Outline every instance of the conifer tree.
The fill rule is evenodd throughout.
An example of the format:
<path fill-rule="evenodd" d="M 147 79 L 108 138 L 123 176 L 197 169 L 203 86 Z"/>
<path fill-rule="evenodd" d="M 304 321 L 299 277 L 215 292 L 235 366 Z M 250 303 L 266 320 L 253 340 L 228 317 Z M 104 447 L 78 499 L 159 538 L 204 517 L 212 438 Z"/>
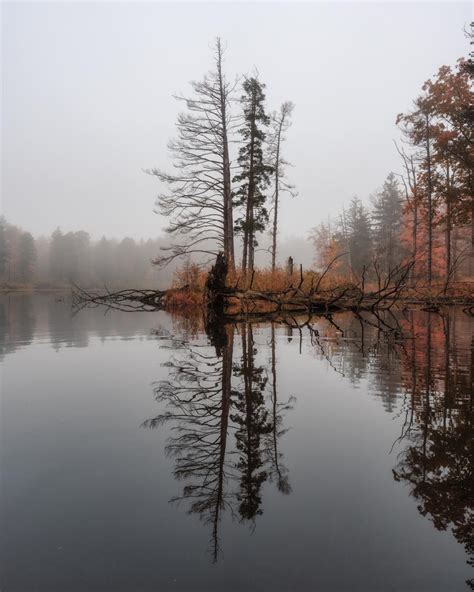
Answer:
<path fill-rule="evenodd" d="M 0 277 L 5 277 L 8 266 L 10 256 L 9 247 L 8 243 L 6 230 L 7 224 L 5 219 L 2 215 L 0 218 Z"/>
<path fill-rule="evenodd" d="M 274 168 L 264 162 L 263 146 L 265 141 L 265 130 L 270 121 L 265 112 L 264 104 L 265 98 L 264 90 L 265 85 L 259 81 L 257 77 L 246 78 L 243 84 L 244 93 L 241 98 L 243 110 L 244 122 L 239 131 L 242 137 L 243 145 L 239 151 L 238 163 L 241 171 L 232 180 L 240 185 L 234 195 L 234 205 L 242 209 L 242 214 L 236 221 L 236 230 L 242 233 L 243 239 L 243 248 L 242 267 L 244 272 L 254 270 L 254 252 L 257 245 L 256 234 L 264 230 L 268 221 L 268 211 L 265 205 L 266 197 L 265 193 L 270 183 L 270 177 Z"/>
<path fill-rule="evenodd" d="M 385 181 L 381 192 L 375 196 L 372 213 L 373 237 L 375 255 L 383 271 L 387 271 L 391 269 L 400 262 L 400 257 L 401 253 L 399 235 L 400 237 L 402 214 L 402 196 L 399 189 L 397 180 L 394 173 L 390 173 Z"/>
<path fill-rule="evenodd" d="M 20 238 L 18 248 L 19 251 L 18 256 L 18 273 L 20 281 L 25 282 L 30 282 L 33 276 L 34 268 L 37 256 L 34 238 L 29 232 L 24 232 Z"/>
<path fill-rule="evenodd" d="M 367 210 L 358 197 L 354 197 L 351 202 L 347 213 L 346 222 L 346 227 L 348 245 L 350 256 L 350 263 L 352 272 L 358 276 L 362 274 L 364 267 L 370 265 L 372 254 L 372 238 L 370 218 Z"/>

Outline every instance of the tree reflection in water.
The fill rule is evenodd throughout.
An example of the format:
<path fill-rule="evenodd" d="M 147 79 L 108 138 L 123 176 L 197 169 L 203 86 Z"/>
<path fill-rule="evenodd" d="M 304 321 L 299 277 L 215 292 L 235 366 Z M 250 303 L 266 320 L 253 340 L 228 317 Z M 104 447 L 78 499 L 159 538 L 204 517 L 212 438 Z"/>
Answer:
<path fill-rule="evenodd" d="M 230 467 L 227 452 L 228 440 L 234 329 L 231 325 L 225 328 L 225 343 L 216 347 L 216 355 L 211 354 L 206 346 L 183 344 L 178 356 L 172 356 L 167 364 L 169 371 L 168 380 L 158 383 L 154 391 L 156 400 L 166 405 L 166 412 L 144 422 L 144 426 L 154 428 L 166 422 L 173 422 L 172 435 L 167 442 L 166 452 L 175 459 L 174 476 L 185 483 L 181 496 L 175 497 L 172 501 L 189 500 L 190 512 L 199 514 L 203 521 L 212 525 L 212 538 L 213 558 L 217 559 L 219 543 L 218 526 L 222 512 L 226 509 L 232 510 L 232 504 L 226 487 L 229 477 Z"/>
<path fill-rule="evenodd" d="M 411 494 L 417 500 L 420 513 L 429 518 L 438 530 L 450 529 L 466 550 L 469 563 L 474 564 L 474 449 L 472 433 L 474 382 L 474 323 L 459 311 L 451 310 L 444 315 L 409 310 L 396 314 L 389 312 L 377 315 L 344 313 L 335 317 L 277 320 L 283 327 L 282 337 L 304 353 L 311 352 L 347 380 L 355 384 L 367 378 L 370 392 L 380 400 L 386 411 L 404 417 L 401 436 L 394 445 L 397 455 L 394 478 L 409 485 Z M 255 527 L 257 517 L 263 513 L 262 488 L 265 481 L 273 482 L 282 494 L 290 494 L 291 488 L 279 441 L 288 429 L 284 426 L 294 398 L 278 394 L 277 321 L 273 321 L 264 334 L 269 336 L 269 344 L 256 344 L 256 325 L 251 323 L 211 325 L 205 328 L 212 348 L 199 342 L 182 342 L 168 363 L 169 377 L 155 387 L 156 400 L 166 405 L 166 411 L 144 423 L 150 428 L 168 422 L 174 423 L 166 451 L 174 457 L 176 478 L 185 482 L 182 494 L 173 500 L 188 500 L 190 512 L 198 514 L 203 521 L 211 525 L 212 555 L 217 561 L 219 546 L 218 526 L 224 511 Z"/>
<path fill-rule="evenodd" d="M 233 392 L 233 412 L 231 419 L 237 425 L 236 438 L 236 446 L 238 453 L 238 459 L 236 466 L 240 475 L 240 490 L 237 495 L 239 506 L 239 513 L 242 519 L 254 521 L 257 515 L 262 514 L 260 489 L 263 483 L 267 478 L 267 474 L 263 467 L 264 463 L 262 446 L 264 437 L 272 431 L 273 427 L 270 421 L 270 414 L 265 404 L 264 393 L 268 383 L 268 379 L 263 366 L 255 364 L 255 358 L 257 351 L 254 343 L 252 326 L 242 323 L 241 328 L 242 352 L 241 364 L 234 364 L 234 374 L 241 382 Z"/>
<path fill-rule="evenodd" d="M 278 442 L 284 433 L 282 413 L 291 407 L 276 400 L 276 355 L 274 345 L 272 350 L 271 371 L 272 381 L 268 381 L 268 368 L 256 362 L 257 351 L 251 326 L 244 324 L 236 326 L 228 324 L 206 328 L 214 353 L 208 346 L 194 342 L 175 342 L 174 346 L 177 350 L 166 365 L 169 369 L 168 379 L 157 384 L 154 391 L 156 400 L 165 405 L 166 410 L 156 417 L 143 422 L 145 427 L 154 428 L 170 421 L 173 425 L 166 447 L 167 453 L 174 458 L 174 477 L 184 482 L 182 493 L 170 501 L 176 502 L 186 500 L 189 504 L 189 512 L 198 514 L 204 522 L 211 525 L 211 543 L 213 559 L 217 561 L 219 549 L 219 523 L 224 512 L 228 510 L 232 517 L 239 515 L 242 520 L 254 521 L 261 512 L 261 487 L 266 478 L 275 479 L 280 492 L 287 493 L 291 490 Z M 234 363 L 234 341 L 238 330 L 240 334 L 242 351 L 239 361 Z M 269 386 L 272 390 L 267 401 L 266 396 Z"/>
<path fill-rule="evenodd" d="M 411 323 L 418 329 L 413 334 L 412 350 L 410 358 L 406 360 L 407 374 L 411 376 L 410 393 L 410 407 L 401 438 L 404 448 L 397 457 L 399 461 L 393 472 L 394 478 L 409 485 L 411 495 L 417 500 L 419 512 L 430 519 L 438 530 L 452 529 L 453 535 L 465 548 L 470 566 L 474 566 L 474 448 L 473 425 L 474 369 L 474 339 L 472 335 L 469 351 L 469 359 L 460 359 L 455 326 L 457 319 L 454 315 L 433 318 L 430 312 L 422 320 L 416 313 L 412 313 Z M 467 581 L 469 588 L 474 589 L 474 578 Z"/>

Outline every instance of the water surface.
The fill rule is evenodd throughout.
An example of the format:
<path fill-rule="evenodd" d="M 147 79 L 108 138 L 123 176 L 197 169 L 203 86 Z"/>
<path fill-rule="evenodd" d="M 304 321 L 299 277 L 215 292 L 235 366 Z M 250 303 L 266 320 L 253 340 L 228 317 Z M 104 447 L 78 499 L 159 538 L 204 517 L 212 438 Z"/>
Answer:
<path fill-rule="evenodd" d="M 474 320 L 454 308 L 442 315 L 411 309 L 381 316 L 342 314 L 329 318 L 293 318 L 284 323 L 235 323 L 205 331 L 200 317 L 174 318 L 165 313 L 126 313 L 89 308 L 73 316 L 68 297 L 11 295 L 0 297 L 0 353 L 2 365 L 1 450 L 1 591 L 165 591 L 170 590 L 467 591 L 472 586 L 473 534 L 473 460 Z"/>

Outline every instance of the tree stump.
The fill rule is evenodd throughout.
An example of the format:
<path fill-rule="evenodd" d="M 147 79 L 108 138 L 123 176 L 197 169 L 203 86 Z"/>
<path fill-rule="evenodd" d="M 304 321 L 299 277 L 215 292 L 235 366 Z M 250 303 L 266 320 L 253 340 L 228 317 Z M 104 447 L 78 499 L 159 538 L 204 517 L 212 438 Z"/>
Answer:
<path fill-rule="evenodd" d="M 225 298 L 224 294 L 226 290 L 226 281 L 228 270 L 228 265 L 223 253 L 219 251 L 215 263 L 208 274 L 205 285 L 206 301 L 208 309 L 212 308 L 215 312 L 224 311 Z"/>

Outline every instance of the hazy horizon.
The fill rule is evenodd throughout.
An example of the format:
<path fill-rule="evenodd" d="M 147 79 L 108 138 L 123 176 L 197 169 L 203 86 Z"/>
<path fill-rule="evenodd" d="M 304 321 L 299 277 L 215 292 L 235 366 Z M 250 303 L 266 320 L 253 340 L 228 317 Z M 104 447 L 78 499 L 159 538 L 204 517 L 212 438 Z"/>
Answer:
<path fill-rule="evenodd" d="M 339 211 L 355 194 L 365 201 L 381 185 L 389 172 L 400 170 L 400 162 L 392 141 L 400 136 L 394 122 L 397 113 L 408 110 L 425 80 L 434 75 L 442 64 L 453 64 L 470 50 L 462 29 L 472 17 L 470 3 L 375 3 L 225 4 L 112 3 L 2 3 L 2 210 L 8 221 L 39 235 L 48 235 L 59 225 L 64 231 L 84 229 L 95 239 L 103 236 L 159 237 L 167 222 L 152 212 L 159 183 L 142 172 L 148 167 L 172 168 L 166 144 L 173 135 L 179 105 L 173 98 L 173 93 L 188 93 L 190 80 L 199 80 L 212 64 L 211 44 L 219 34 L 226 43 L 225 68 L 229 79 L 257 68 L 266 88 L 268 112 L 277 108 L 285 99 L 295 102 L 294 123 L 285 146 L 285 156 L 294 166 L 288 173 L 300 196 L 283 201 L 281 209 L 281 239 L 306 236 L 307 230 Z M 420 30 L 426 37 L 426 45 L 420 37 Z"/>

